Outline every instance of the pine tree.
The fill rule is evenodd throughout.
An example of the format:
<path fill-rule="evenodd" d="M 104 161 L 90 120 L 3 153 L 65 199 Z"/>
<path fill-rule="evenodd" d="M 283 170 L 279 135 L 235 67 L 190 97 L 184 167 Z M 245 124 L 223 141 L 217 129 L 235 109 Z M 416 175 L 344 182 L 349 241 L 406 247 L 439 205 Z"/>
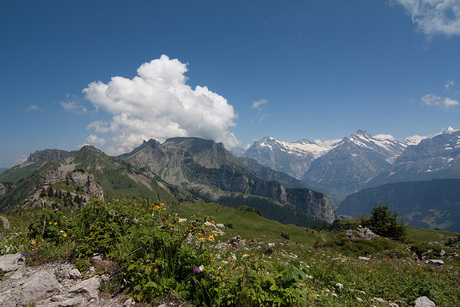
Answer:
<path fill-rule="evenodd" d="M 54 191 L 52 187 L 50 186 L 48 189 L 47 196 L 51 198 L 54 196 Z"/>
<path fill-rule="evenodd" d="M 405 229 L 404 222 L 398 223 L 398 215 L 396 212 L 392 213 L 386 205 L 376 205 L 371 212 L 372 215 L 367 224 L 370 229 L 377 234 L 383 236 L 397 240 L 403 240 L 405 235 Z"/>

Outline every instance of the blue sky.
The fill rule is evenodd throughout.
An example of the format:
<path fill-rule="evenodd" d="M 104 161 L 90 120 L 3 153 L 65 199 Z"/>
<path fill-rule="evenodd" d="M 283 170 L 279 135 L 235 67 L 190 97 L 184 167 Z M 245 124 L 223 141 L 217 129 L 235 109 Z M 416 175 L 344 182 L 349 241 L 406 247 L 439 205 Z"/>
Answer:
<path fill-rule="evenodd" d="M 1 0 L 0 5 L 0 167 L 10 167 L 19 163 L 33 151 L 48 148 L 75 150 L 84 144 L 92 144 L 109 154 L 117 154 L 129 150 L 148 138 L 164 139 L 176 136 L 198 136 L 224 142 L 227 147 L 245 146 L 266 135 L 286 141 L 342 138 L 362 129 L 371 134 L 390 134 L 399 139 L 414 135 L 433 135 L 449 127 L 460 129 L 460 0 L 400 0 L 232 1 L 87 1 L 83 0 L 49 1 L 25 1 Z"/>

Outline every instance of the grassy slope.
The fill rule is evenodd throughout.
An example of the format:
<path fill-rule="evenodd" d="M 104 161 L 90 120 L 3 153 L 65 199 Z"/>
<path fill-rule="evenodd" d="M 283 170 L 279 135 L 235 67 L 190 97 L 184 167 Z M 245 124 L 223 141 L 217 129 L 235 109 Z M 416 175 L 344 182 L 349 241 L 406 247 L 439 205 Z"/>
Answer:
<path fill-rule="evenodd" d="M 405 251 L 408 246 L 419 243 L 436 242 L 444 243 L 450 238 L 457 238 L 459 234 L 416 228 L 408 228 L 408 245 L 381 238 L 370 243 L 353 241 L 353 252 L 348 245 L 336 245 L 335 242 L 340 243 L 336 236 L 344 233 L 339 230 L 318 232 L 293 225 L 285 225 L 263 218 L 252 211 L 244 208 L 237 209 L 225 207 L 215 203 L 182 203 L 178 205 L 167 205 L 167 211 L 183 218 L 190 218 L 194 216 L 210 216 L 216 223 L 233 224 L 233 229 L 225 228 L 225 236 L 217 239 L 224 241 L 231 237 L 238 235 L 250 242 L 252 238 L 258 242 L 285 242 L 284 249 L 298 255 L 293 261 L 298 262 L 310 277 L 301 281 L 307 292 L 317 296 L 313 306 L 385 306 L 372 301 L 377 297 L 382 298 L 389 302 L 394 302 L 401 306 L 413 306 L 414 299 L 423 295 L 430 297 L 439 306 L 459 306 L 460 301 L 459 274 L 460 261 L 446 261 L 446 265 L 441 267 L 430 265 L 412 258 L 413 252 Z M 280 249 L 277 249 L 267 257 L 254 251 L 253 258 L 263 262 L 269 261 L 282 266 L 291 261 L 288 255 Z M 370 261 L 359 260 L 357 256 L 361 251 L 357 247 L 366 249 L 379 248 L 378 252 L 370 254 Z M 225 267 L 225 274 L 234 275 L 240 272 L 233 268 Z M 289 234 L 290 241 L 281 237 L 281 233 Z M 327 241 L 325 245 L 315 244 L 319 241 Z M 238 275 L 240 279 L 247 281 L 245 276 Z M 237 265 L 241 267 L 244 265 L 240 259 Z M 391 253 L 384 253 L 388 248 Z M 338 282 L 343 288 L 336 286 Z M 448 247 L 441 247 L 447 251 Z M 215 259 L 227 259 L 218 257 Z M 340 221 L 346 223 L 351 221 Z"/>
<path fill-rule="evenodd" d="M 268 242 L 286 242 L 287 240 L 281 237 L 281 233 L 289 235 L 291 241 L 300 244 L 314 245 L 316 241 L 323 237 L 317 231 L 296 226 L 291 224 L 287 225 L 270 220 L 260 216 L 254 212 L 243 209 L 238 209 L 226 207 L 216 203 L 183 203 L 170 209 L 171 211 L 181 217 L 189 218 L 193 216 L 208 216 L 214 219 L 216 223 L 228 224 L 232 224 L 233 229 L 227 228 L 225 230 L 226 234 L 224 238 L 228 238 L 239 235 L 244 239 L 262 240 Z"/>

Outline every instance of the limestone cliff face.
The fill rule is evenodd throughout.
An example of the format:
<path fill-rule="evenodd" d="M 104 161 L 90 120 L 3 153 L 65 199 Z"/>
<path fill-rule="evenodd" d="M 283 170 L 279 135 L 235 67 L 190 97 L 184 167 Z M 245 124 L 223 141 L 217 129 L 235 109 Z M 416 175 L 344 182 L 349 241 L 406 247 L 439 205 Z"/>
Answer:
<path fill-rule="evenodd" d="M 156 174 L 163 180 L 169 183 L 193 190 L 207 199 L 219 202 L 224 194 L 228 196 L 230 192 L 242 195 L 254 195 L 273 199 L 279 206 L 279 211 L 285 205 L 293 205 L 307 214 L 324 221 L 331 223 L 339 217 L 332 208 L 327 198 L 324 194 L 304 188 L 293 189 L 287 188 L 281 183 L 273 178 L 279 178 L 285 183 L 294 187 L 301 186 L 296 179 L 269 169 L 259 165 L 254 165 L 255 161 L 242 161 L 236 158 L 224 148 L 223 144 L 197 138 L 176 138 L 168 140 L 162 144 L 152 140 L 145 142 L 131 153 L 121 156 L 124 160 L 139 169 Z M 264 180 L 261 176 L 266 176 L 268 180 Z M 245 165 L 251 163 L 251 168 Z"/>
<path fill-rule="evenodd" d="M 340 217 L 333 209 L 327 197 L 322 193 L 318 192 L 308 189 L 288 189 L 287 194 L 287 200 L 292 204 L 302 209 L 307 213 L 313 216 L 315 216 L 329 223 L 331 223 L 340 218 Z"/>
<path fill-rule="evenodd" d="M 66 158 L 70 156 L 71 156 L 72 153 L 67 151 L 55 149 L 44 149 L 46 150 L 36 151 L 33 154 L 32 152 L 27 160 L 27 161 L 32 162 L 34 162 L 42 160 L 48 160 L 46 161 L 53 160 L 58 160 L 62 158 Z"/>
<path fill-rule="evenodd" d="M 77 186 L 82 188 L 83 192 L 90 195 L 91 196 L 97 196 L 100 200 L 104 201 L 104 193 L 102 188 L 96 181 L 94 175 L 85 172 L 76 171 L 71 173 L 67 176 L 67 179 L 71 181 L 77 185 Z"/>

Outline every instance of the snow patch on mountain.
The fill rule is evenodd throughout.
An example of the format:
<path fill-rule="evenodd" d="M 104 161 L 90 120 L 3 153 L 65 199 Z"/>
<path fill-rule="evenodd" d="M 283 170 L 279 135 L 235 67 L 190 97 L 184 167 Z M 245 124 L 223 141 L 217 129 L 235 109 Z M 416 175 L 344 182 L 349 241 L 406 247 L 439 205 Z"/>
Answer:
<path fill-rule="evenodd" d="M 313 156 L 315 160 L 317 158 L 331 150 L 340 140 L 335 140 L 322 142 L 321 140 L 316 140 L 313 142 L 305 139 L 294 142 L 289 142 L 277 140 L 276 138 L 270 137 L 266 137 L 261 140 L 257 142 L 257 141 L 254 144 L 258 143 L 259 146 L 267 148 L 271 151 L 276 149 L 291 155 L 300 156 L 298 157 Z"/>

